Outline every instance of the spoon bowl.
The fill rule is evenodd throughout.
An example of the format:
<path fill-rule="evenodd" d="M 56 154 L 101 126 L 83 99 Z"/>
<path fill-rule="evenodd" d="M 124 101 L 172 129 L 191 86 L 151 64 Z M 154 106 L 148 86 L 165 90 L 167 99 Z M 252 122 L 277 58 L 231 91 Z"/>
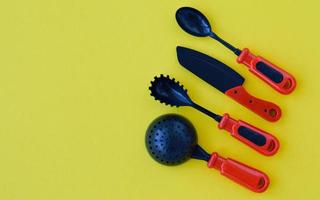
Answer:
<path fill-rule="evenodd" d="M 193 8 L 189 7 L 182 7 L 177 10 L 176 15 L 176 19 L 180 27 L 186 32 L 192 35 L 199 37 L 206 37 L 212 35 L 211 27 L 208 19 L 199 11 Z"/>
<path fill-rule="evenodd" d="M 222 39 L 217 34 L 212 31 L 211 26 L 208 19 L 207 20 L 206 16 L 199 11 L 193 8 L 189 7 L 181 7 L 183 8 L 179 8 L 176 12 L 176 18 L 177 22 L 182 29 L 186 32 L 194 36 L 201 37 L 210 37 L 216 40 L 229 49 L 237 55 L 239 56 L 241 52 L 242 51 L 238 49 Z"/>

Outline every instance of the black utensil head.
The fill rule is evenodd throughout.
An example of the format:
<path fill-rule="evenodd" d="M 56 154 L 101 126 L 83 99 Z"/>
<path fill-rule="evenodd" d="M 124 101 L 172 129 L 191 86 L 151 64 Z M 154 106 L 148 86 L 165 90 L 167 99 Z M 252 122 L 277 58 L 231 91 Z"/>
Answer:
<path fill-rule="evenodd" d="M 179 8 L 176 12 L 176 19 L 179 25 L 183 30 L 192 35 L 200 37 L 205 37 L 211 35 L 211 27 L 209 22 L 207 18 L 199 11 L 193 8 L 189 7 L 181 7 L 183 8 Z"/>
<path fill-rule="evenodd" d="M 155 77 L 153 81 L 152 80 L 151 85 L 149 88 L 151 92 L 151 96 L 155 97 L 155 99 L 160 101 L 161 103 L 165 103 L 166 105 L 177 106 L 177 107 L 182 106 L 188 106 L 193 104 L 193 103 L 187 93 L 187 90 L 183 88 L 183 85 L 180 85 L 178 81 L 177 83 L 174 78 L 172 79 L 168 76 L 165 77 L 162 73 L 159 77 Z"/>
<path fill-rule="evenodd" d="M 200 78 L 224 93 L 228 90 L 235 87 L 243 84 L 245 80 L 242 76 L 225 64 L 207 55 L 197 51 L 185 47 L 177 46 L 177 55 L 179 63 L 184 67 Z"/>
<path fill-rule="evenodd" d="M 167 165 L 177 165 L 182 163 L 186 161 L 191 157 L 193 152 L 197 145 L 197 138 L 196 131 L 192 124 L 185 118 L 179 115 L 173 114 L 166 114 L 155 119 L 149 126 L 146 133 L 145 139 L 146 147 L 149 153 L 153 159 L 162 164 Z"/>

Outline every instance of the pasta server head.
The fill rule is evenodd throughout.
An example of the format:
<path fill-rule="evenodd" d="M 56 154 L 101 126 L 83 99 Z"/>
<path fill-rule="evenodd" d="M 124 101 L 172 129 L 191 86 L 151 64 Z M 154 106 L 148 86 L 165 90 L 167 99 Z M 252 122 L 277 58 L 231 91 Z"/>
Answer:
<path fill-rule="evenodd" d="M 153 81 L 152 80 L 151 85 L 149 88 L 151 92 L 151 96 L 152 96 L 156 99 L 154 100 L 159 100 L 161 103 L 165 103 L 166 105 L 177 106 L 175 107 L 184 106 L 192 106 L 193 104 L 192 100 L 190 98 L 187 93 L 187 90 L 183 88 L 183 85 L 180 85 L 178 81 L 177 83 L 174 78 L 172 79 L 171 80 L 169 76 L 165 76 L 161 73 L 160 77 L 155 77 Z"/>

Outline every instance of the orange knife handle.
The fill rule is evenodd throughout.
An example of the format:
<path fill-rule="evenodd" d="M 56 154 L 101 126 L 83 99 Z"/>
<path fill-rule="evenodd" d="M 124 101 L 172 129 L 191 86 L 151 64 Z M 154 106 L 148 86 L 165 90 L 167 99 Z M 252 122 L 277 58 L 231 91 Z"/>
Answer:
<path fill-rule="evenodd" d="M 259 99 L 251 95 L 241 86 L 237 86 L 233 88 L 232 88 L 225 92 L 226 96 L 227 95 L 236 101 L 249 109 L 268 121 L 274 122 L 280 119 L 281 115 L 281 110 L 278 106 L 273 103 Z"/>

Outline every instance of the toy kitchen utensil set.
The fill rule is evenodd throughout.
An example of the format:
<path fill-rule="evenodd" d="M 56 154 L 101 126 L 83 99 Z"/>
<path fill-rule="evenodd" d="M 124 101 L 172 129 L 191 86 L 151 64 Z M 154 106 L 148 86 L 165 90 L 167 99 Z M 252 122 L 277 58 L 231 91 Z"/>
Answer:
<path fill-rule="evenodd" d="M 182 163 L 191 158 L 207 161 L 208 167 L 217 169 L 223 175 L 243 186 L 255 192 L 262 192 L 266 190 L 269 184 L 269 178 L 265 173 L 234 160 L 222 158 L 215 152 L 210 155 L 201 148 L 197 143 L 197 136 L 194 126 L 185 118 L 175 114 L 168 114 L 159 117 L 152 122 L 148 128 L 145 139 L 147 149 L 152 158 L 158 162 L 165 165 L 177 165 Z M 281 109 L 273 103 L 259 99 L 249 94 L 243 87 L 244 79 L 242 76 L 223 63 L 209 56 L 191 49 L 177 46 L 177 54 L 178 62 L 185 68 L 200 78 L 261 117 L 271 122 L 279 120 L 281 116 Z M 219 115 L 212 112 L 194 102 L 189 96 L 186 89 L 173 78 L 162 75 L 156 76 L 149 87 L 152 96 L 157 100 L 167 105 L 179 107 L 184 106 L 192 107 L 205 114 L 217 121 L 219 129 L 224 129 L 230 133 L 233 137 L 260 153 L 266 156 L 270 156 L 275 154 L 279 148 L 279 141 L 272 135 L 258 128 L 243 121 L 231 118 L 229 114 Z M 252 54 L 248 49 L 239 50 L 219 37 L 212 31 L 208 20 L 203 14 L 194 8 L 186 7 L 182 7 L 176 11 L 176 19 L 181 28 L 189 34 L 200 37 L 204 37 L 208 36 L 218 41 L 237 55 L 237 63 L 243 63 L 248 66 L 250 71 L 267 83 L 274 89 L 283 94 L 288 94 L 293 91 L 296 85 L 295 79 L 290 74 L 263 58 Z"/>

